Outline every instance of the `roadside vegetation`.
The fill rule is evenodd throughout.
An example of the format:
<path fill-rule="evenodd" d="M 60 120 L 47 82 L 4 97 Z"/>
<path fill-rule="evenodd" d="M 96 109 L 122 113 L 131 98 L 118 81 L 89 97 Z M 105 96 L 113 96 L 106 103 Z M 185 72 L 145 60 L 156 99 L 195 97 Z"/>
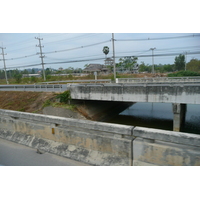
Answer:
<path fill-rule="evenodd" d="M 121 58 L 116 63 L 116 78 L 136 78 L 158 76 L 167 76 L 167 74 L 175 73 L 175 75 L 168 75 L 171 76 L 176 76 L 176 73 L 179 72 L 177 76 L 196 76 L 195 73 L 199 76 L 200 70 L 200 60 L 196 59 L 192 59 L 186 63 L 185 55 L 181 54 L 176 56 L 173 64 L 155 64 L 154 67 L 155 74 L 152 74 L 152 65 L 147 64 L 143 63 L 145 62 L 137 63 L 139 58 L 132 56 Z M 67 67 L 69 68 L 56 70 L 54 69 L 46 68 L 45 71 L 46 78 L 46 82 L 51 81 L 79 80 L 88 80 L 95 79 L 93 72 L 90 74 L 83 76 L 79 76 L 84 74 L 84 70 L 81 68 L 75 69 L 71 67 Z M 38 69 L 32 68 L 34 69 L 17 70 L 19 69 L 11 70 L 7 70 L 7 74 L 8 80 L 10 84 L 36 84 L 44 81 L 42 76 L 38 77 L 33 76 L 31 77 L 26 77 L 30 74 L 42 74 L 41 69 L 37 68 Z M 107 66 L 110 72 L 109 74 L 98 74 L 97 79 L 109 79 L 114 80 L 113 71 L 113 66 Z M 6 84 L 5 78 L 5 74 L 4 70 L 0 70 L 0 84 Z M 139 68 L 135 70 L 139 73 L 134 73 L 135 67 L 136 69 L 139 64 Z M 86 68 L 88 66 L 87 64 L 82 68 Z M 184 73 L 181 71 L 187 71 Z"/>
<path fill-rule="evenodd" d="M 178 71 L 180 72 L 172 73 L 168 74 L 168 77 L 182 77 L 187 76 L 185 77 L 194 76 L 200 76 L 200 73 L 191 71 Z"/>
<path fill-rule="evenodd" d="M 48 106 L 65 108 L 71 110 L 75 111 L 76 110 L 76 106 L 72 104 L 71 103 L 70 101 L 71 99 L 69 90 L 62 93 L 40 92 L 34 92 L 6 91 L 0 91 L 0 109 L 5 109 L 19 111 L 23 112 L 42 113 L 43 108 Z"/>
<path fill-rule="evenodd" d="M 65 91 L 65 92 L 57 94 L 54 98 L 46 100 L 43 104 L 42 108 L 49 106 L 56 107 L 67 108 L 65 109 L 74 110 L 72 111 L 76 110 L 76 106 L 70 103 L 72 102 L 70 102 L 71 98 L 70 91 Z"/>

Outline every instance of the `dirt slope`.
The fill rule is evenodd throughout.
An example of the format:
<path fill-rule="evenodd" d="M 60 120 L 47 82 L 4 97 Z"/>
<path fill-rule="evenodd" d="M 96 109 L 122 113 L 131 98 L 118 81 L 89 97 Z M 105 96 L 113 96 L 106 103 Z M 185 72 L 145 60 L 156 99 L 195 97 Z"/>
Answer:
<path fill-rule="evenodd" d="M 44 102 L 49 99 L 53 98 L 55 95 L 55 93 L 53 93 L 47 92 L 49 93 L 41 92 L 22 92 L 4 91 L 0 91 L 0 109 L 5 109 L 19 111 L 31 112 L 35 112 L 40 113 Z"/>

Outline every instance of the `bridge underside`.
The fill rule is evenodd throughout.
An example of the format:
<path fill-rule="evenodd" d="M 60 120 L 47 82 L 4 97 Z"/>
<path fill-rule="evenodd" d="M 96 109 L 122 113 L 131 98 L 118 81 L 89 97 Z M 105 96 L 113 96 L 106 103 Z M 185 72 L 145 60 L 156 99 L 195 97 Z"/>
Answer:
<path fill-rule="evenodd" d="M 82 113 L 87 119 L 98 121 L 105 121 L 109 119 L 123 111 L 135 103 L 131 102 L 119 102 L 101 101 L 83 100 L 72 100 L 72 104 L 76 104 L 78 111 Z"/>
<path fill-rule="evenodd" d="M 117 115 L 135 103 L 131 102 L 116 102 L 106 101 L 86 100 L 72 100 L 72 104 L 76 104 L 78 111 L 84 115 L 87 119 L 98 121 L 106 121 L 113 117 Z M 181 132 L 181 128 L 185 121 L 185 116 L 187 108 L 187 104 L 182 104 L 174 103 L 172 104 L 173 120 L 173 131 Z"/>

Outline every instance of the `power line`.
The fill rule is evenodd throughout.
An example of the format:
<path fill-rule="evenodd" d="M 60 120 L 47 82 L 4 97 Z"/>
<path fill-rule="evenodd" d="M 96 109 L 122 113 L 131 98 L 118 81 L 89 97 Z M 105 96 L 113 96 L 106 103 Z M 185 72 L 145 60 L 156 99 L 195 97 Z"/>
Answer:
<path fill-rule="evenodd" d="M 49 52 L 45 52 L 45 54 L 57 53 L 61 52 L 74 50 L 79 49 L 80 49 L 93 46 L 105 43 L 109 42 L 112 40 L 109 40 L 101 42 L 88 45 L 77 47 L 69 49 L 60 50 Z"/>
<path fill-rule="evenodd" d="M 93 37 L 94 35 L 95 34 L 95 36 L 98 35 L 94 33 L 87 33 L 89 34 L 86 34 L 74 37 L 60 40 L 49 42 L 43 43 L 46 45 L 50 44 L 51 43 L 57 43 L 65 41 L 71 41 L 79 39 L 81 39 L 89 37 Z M 101 34 L 100 32 L 99 34 Z"/>
<path fill-rule="evenodd" d="M 76 60 L 71 60 L 59 62 L 57 62 L 43 63 L 46 65 L 60 64 L 69 63 L 81 62 L 94 61 L 99 60 L 103 60 L 106 58 L 104 57 L 101 57 L 97 58 L 90 59 Z M 27 68 L 35 66 L 38 66 L 42 64 L 33 64 L 31 65 L 26 65 L 22 66 L 10 67 L 6 69 L 21 68 Z M 154 54 L 154 58 L 156 55 L 156 57 L 163 56 L 175 56 L 181 54 L 178 52 L 176 53 L 160 54 Z M 188 52 L 187 55 L 189 55 L 200 54 L 200 51 L 197 51 L 193 52 Z M 137 57 L 152 57 L 152 55 L 150 54 L 148 55 L 143 55 L 137 56 L 133 55 L 131 56 Z M 115 58 L 117 58 L 130 57 L 130 56 L 115 56 Z"/>
<path fill-rule="evenodd" d="M 154 40 L 158 40 L 173 39 L 178 39 L 192 37 L 200 37 L 200 33 L 199 35 L 196 35 L 192 34 L 194 35 L 180 36 L 166 37 L 164 37 L 160 38 L 162 37 L 158 38 L 150 38 L 136 39 L 115 39 L 115 41 L 143 41 Z"/>
<path fill-rule="evenodd" d="M 172 56 L 182 54 L 180 52 L 176 52 L 176 53 L 160 54 L 154 54 L 154 58 L 156 55 L 156 57 L 163 56 Z M 200 51 L 196 51 L 194 52 L 188 52 L 187 55 L 200 54 Z M 141 55 L 137 56 L 135 55 L 131 55 L 131 56 L 138 57 L 150 57 L 153 55 L 148 54 L 150 55 Z M 126 57 L 130 57 L 130 54 L 129 56 L 116 56 L 117 58 Z"/>
<path fill-rule="evenodd" d="M 26 58 L 38 55 L 36 54 L 30 54 L 32 55 L 21 56 L 23 57 L 19 57 L 7 59 L 4 60 L 13 60 Z"/>
<path fill-rule="evenodd" d="M 41 63 L 39 64 L 33 64 L 29 65 L 19 66 L 11 67 L 7 68 L 8 70 L 11 69 L 26 68 L 42 65 L 41 64 Z M 1 69 L 3 69 L 2 67 Z"/>
<path fill-rule="evenodd" d="M 164 51 L 168 50 L 171 51 L 172 49 L 172 51 L 176 49 L 196 48 L 200 48 L 200 46 L 188 46 L 186 47 L 178 47 L 172 48 L 160 49 L 156 49 L 156 51 Z M 27 55 L 19 57 L 13 58 L 8 58 L 4 60 L 11 60 L 22 59 L 38 55 L 36 54 L 30 54 L 32 55 Z M 144 50 L 140 51 L 131 51 L 121 52 L 117 52 L 118 54 L 121 53 L 132 53 L 139 52 L 137 53 L 142 54 L 147 52 L 150 50 L 145 51 L 147 50 Z M 88 56 L 76 57 L 74 58 L 82 58 L 96 56 L 102 55 L 100 54 L 96 55 L 92 55 Z M 44 56 L 48 59 L 62 60 L 66 58 L 53 58 L 49 57 L 51 58 Z"/>

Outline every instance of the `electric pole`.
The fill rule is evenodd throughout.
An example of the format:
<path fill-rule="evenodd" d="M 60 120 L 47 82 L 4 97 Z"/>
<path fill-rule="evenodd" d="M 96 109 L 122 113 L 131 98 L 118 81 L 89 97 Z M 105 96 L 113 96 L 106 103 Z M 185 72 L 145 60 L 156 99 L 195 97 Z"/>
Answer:
<path fill-rule="evenodd" d="M 42 66 L 43 74 L 44 81 L 46 81 L 45 70 L 44 71 L 44 66 L 43 57 L 44 59 L 45 55 L 43 55 L 42 51 L 42 47 L 43 47 L 45 46 L 41 46 L 41 40 L 43 40 L 43 38 L 40 38 L 36 37 L 34 38 L 39 40 L 39 45 L 36 45 L 36 47 L 40 47 L 40 56 L 41 60 L 42 64 L 41 62 Z M 39 53 L 38 52 L 38 54 L 39 54 Z"/>
<path fill-rule="evenodd" d="M 153 51 L 157 48 L 153 47 L 155 48 L 150 48 L 151 51 L 152 49 L 152 72 L 154 75 L 154 56 Z"/>
<path fill-rule="evenodd" d="M 185 70 L 186 72 L 186 68 L 187 58 L 187 53 L 190 51 L 186 52 L 188 51 L 184 52 L 185 54 Z"/>
<path fill-rule="evenodd" d="M 7 76 L 6 67 L 5 59 L 4 55 L 8 55 L 6 54 L 4 54 L 4 49 L 5 49 L 7 48 L 0 47 L 2 50 L 2 54 L 1 54 L 3 57 L 4 67 L 5 75 L 6 83 L 9 84 Z"/>
<path fill-rule="evenodd" d="M 112 33 L 112 39 L 113 53 L 113 59 L 114 73 L 114 81 L 116 84 L 116 74 L 115 61 L 115 54 L 114 41 L 114 33 Z"/>

